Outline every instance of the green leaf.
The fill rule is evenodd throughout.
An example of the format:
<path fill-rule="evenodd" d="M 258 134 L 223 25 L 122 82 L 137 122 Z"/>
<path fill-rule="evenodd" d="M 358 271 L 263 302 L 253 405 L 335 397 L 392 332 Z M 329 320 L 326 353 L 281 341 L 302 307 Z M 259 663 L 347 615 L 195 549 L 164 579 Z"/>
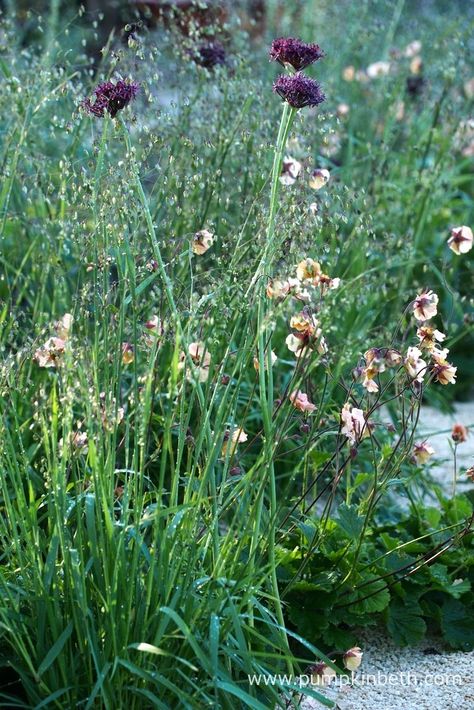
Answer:
<path fill-rule="evenodd" d="M 422 609 L 416 601 L 409 599 L 403 600 L 396 598 L 391 601 L 388 611 L 387 626 L 389 632 L 396 644 L 401 646 L 414 644 L 420 641 L 425 636 L 426 630 L 426 624 L 422 616 Z"/>
<path fill-rule="evenodd" d="M 474 648 L 474 619 L 472 614 L 472 610 L 468 609 L 463 603 L 455 599 L 447 598 L 441 609 L 441 625 L 444 637 L 450 645 L 456 648 L 461 648 L 465 650 L 470 650 Z"/>
<path fill-rule="evenodd" d="M 338 509 L 338 514 L 339 516 L 337 521 L 340 527 L 347 535 L 348 539 L 357 539 L 360 535 L 362 531 L 365 519 L 364 517 L 358 515 L 357 506 L 353 505 L 349 505 L 342 503 Z"/>
<path fill-rule="evenodd" d="M 352 599 L 358 599 L 361 601 L 355 601 L 350 607 L 350 611 L 356 614 L 370 614 L 383 611 L 388 605 L 390 601 L 390 593 L 383 581 L 380 580 L 367 585 L 356 594 L 352 595 Z"/>
<path fill-rule="evenodd" d="M 60 635 L 43 660 L 38 669 L 38 676 L 41 676 L 54 662 L 61 652 L 64 646 L 71 635 L 73 630 L 73 623 L 71 620 L 64 630 Z"/>

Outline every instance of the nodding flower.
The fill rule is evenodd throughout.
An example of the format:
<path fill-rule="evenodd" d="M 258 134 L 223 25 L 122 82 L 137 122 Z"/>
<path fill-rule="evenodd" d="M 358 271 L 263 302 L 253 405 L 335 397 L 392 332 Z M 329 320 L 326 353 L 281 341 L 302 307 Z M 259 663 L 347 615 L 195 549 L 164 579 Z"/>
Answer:
<path fill-rule="evenodd" d="M 296 38 L 286 38 L 283 37 L 273 40 L 269 55 L 271 61 L 276 61 L 285 66 L 289 65 L 298 72 L 323 57 L 324 53 L 318 45 L 313 43 L 309 44 L 302 41 Z"/>
<path fill-rule="evenodd" d="M 325 96 L 317 82 L 301 73 L 297 73 L 293 75 L 280 75 L 273 84 L 273 91 L 277 94 L 292 107 L 298 109 L 308 106 L 317 106 L 325 100 Z"/>
<path fill-rule="evenodd" d="M 212 69 L 217 66 L 227 64 L 226 52 L 224 47 L 218 40 L 208 42 L 204 42 L 198 45 L 195 49 L 190 52 L 193 61 L 198 65 L 208 69 Z"/>
<path fill-rule="evenodd" d="M 139 89 L 138 83 L 134 82 L 127 82 L 119 79 L 115 84 L 109 80 L 98 85 L 94 91 L 94 103 L 89 99 L 85 99 L 82 104 L 87 112 L 98 117 L 104 117 L 105 113 L 109 113 L 112 118 L 116 116 L 118 112 L 127 106 L 137 96 Z"/>

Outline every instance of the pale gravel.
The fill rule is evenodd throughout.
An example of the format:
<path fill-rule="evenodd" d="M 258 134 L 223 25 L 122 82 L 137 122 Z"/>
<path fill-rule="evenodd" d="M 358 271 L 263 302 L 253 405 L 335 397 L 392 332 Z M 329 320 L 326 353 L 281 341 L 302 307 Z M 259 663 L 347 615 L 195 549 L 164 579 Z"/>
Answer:
<path fill-rule="evenodd" d="M 326 689 L 325 694 L 336 702 L 337 710 L 474 710 L 474 652 L 450 652 L 443 648 L 442 641 L 428 638 L 416 647 L 400 648 L 381 630 L 371 630 L 362 631 L 358 642 L 364 653 L 362 664 L 358 672 L 361 681 Z M 416 441 L 428 440 L 435 450 L 434 463 L 431 469 L 431 475 L 447 492 L 452 490 L 453 480 L 453 451 L 449 441 L 453 423 L 461 423 L 471 429 L 467 442 L 457 445 L 457 489 L 459 493 L 474 485 L 465 477 L 465 470 L 474 464 L 474 403 L 458 403 L 453 414 L 445 414 L 432 407 L 422 406 Z M 305 697 L 299 707 L 303 710 L 320 710 L 323 706 L 315 700 Z M 385 683 L 383 675 L 378 685 L 370 678 L 364 683 L 364 675 L 391 674 L 391 683 Z M 432 676 L 443 677 L 445 682 L 436 683 Z M 416 677 L 417 681 L 408 682 L 408 675 Z"/>

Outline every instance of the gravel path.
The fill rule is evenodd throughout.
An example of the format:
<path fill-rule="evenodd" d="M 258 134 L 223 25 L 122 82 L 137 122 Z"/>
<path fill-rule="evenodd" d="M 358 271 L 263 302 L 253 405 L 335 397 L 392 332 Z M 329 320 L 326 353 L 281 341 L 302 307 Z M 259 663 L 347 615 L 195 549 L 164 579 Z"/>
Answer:
<path fill-rule="evenodd" d="M 446 652 L 440 641 L 429 639 L 416 647 L 398 648 L 383 632 L 371 630 L 362 633 L 358 642 L 364 653 L 362 664 L 352 685 L 345 683 L 325 690 L 326 695 L 336 701 L 338 710 L 467 710 L 474 709 L 474 652 Z M 452 414 L 444 414 L 432 407 L 424 406 L 421 411 L 417 441 L 428 440 L 435 450 L 434 463 L 431 472 L 437 482 L 451 492 L 453 483 L 453 451 L 450 442 L 451 429 L 454 423 L 460 423 L 471 429 L 467 442 L 457 445 L 457 491 L 463 491 L 474 484 L 465 478 L 465 470 L 474 464 L 474 403 L 459 403 Z M 307 697 L 301 704 L 302 710 L 320 710 L 324 706 Z"/>

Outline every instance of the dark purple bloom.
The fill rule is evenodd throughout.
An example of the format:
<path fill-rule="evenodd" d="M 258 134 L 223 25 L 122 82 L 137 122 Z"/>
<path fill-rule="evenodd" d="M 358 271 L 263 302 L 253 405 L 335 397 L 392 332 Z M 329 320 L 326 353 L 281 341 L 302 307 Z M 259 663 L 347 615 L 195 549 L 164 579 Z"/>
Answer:
<path fill-rule="evenodd" d="M 192 53 L 192 57 L 195 63 L 208 69 L 211 69 L 216 66 L 226 64 L 226 53 L 223 45 L 218 41 L 210 41 L 212 42 L 201 43 Z"/>
<path fill-rule="evenodd" d="M 279 38 L 273 40 L 269 55 L 271 61 L 277 61 L 283 65 L 290 64 L 297 72 L 313 63 L 325 55 L 318 44 L 308 44 L 296 38 Z"/>
<path fill-rule="evenodd" d="M 297 73 L 293 75 L 282 75 L 277 78 L 273 85 L 273 91 L 279 94 L 279 96 L 294 108 L 298 109 L 307 106 L 316 106 L 325 100 L 325 96 L 317 82 L 301 73 Z"/>
<path fill-rule="evenodd" d="M 120 80 L 114 83 L 110 81 L 104 82 L 98 85 L 94 92 L 95 98 L 93 104 L 89 98 L 83 102 L 83 105 L 89 113 L 98 117 L 103 117 L 107 111 L 111 117 L 115 117 L 118 111 L 126 107 L 136 96 L 139 90 L 139 85 L 135 82 L 127 82 Z"/>

